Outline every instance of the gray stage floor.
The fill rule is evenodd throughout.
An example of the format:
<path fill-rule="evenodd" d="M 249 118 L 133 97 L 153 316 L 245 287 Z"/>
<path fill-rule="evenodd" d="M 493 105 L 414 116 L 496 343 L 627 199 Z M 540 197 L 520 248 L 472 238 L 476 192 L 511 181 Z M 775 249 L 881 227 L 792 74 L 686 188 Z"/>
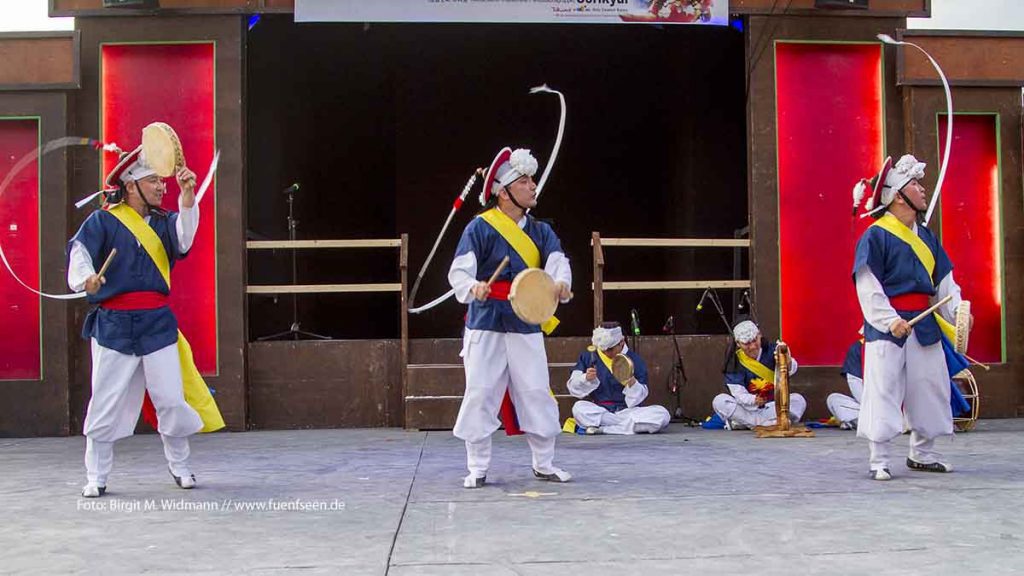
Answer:
<path fill-rule="evenodd" d="M 983 421 L 978 430 L 943 442 L 957 471 L 947 475 L 910 472 L 900 462 L 890 483 L 867 480 L 866 445 L 850 432 L 820 429 L 816 439 L 754 439 L 750 432 L 703 431 L 673 425 L 666 434 L 632 437 L 561 437 L 555 461 L 576 476 L 571 484 L 542 483 L 531 478 L 525 440 L 496 435 L 491 485 L 474 491 L 461 488 L 465 449 L 449 432 L 408 432 L 394 429 L 224 433 L 194 439 L 192 464 L 201 486 L 189 492 L 175 487 L 166 471 L 158 436 L 138 436 L 119 442 L 108 495 L 98 500 L 79 499 L 84 438 L 0 439 L 0 573 L 172 573 L 464 575 L 783 574 L 1007 574 L 1024 572 L 1024 420 Z"/>

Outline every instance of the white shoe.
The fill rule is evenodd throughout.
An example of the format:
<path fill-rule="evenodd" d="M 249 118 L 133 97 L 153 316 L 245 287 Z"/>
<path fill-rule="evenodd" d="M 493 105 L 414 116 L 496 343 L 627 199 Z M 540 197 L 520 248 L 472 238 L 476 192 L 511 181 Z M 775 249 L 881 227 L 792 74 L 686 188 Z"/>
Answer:
<path fill-rule="evenodd" d="M 472 473 L 468 474 L 464 479 L 463 487 L 469 489 L 473 489 L 480 488 L 484 486 L 486 482 L 486 476 L 477 476 Z"/>
<path fill-rule="evenodd" d="M 197 484 L 195 475 L 189 472 L 180 476 L 174 474 L 174 472 L 169 469 L 169 471 L 173 478 L 177 486 L 183 489 L 193 489 Z"/>
<path fill-rule="evenodd" d="M 890 471 L 886 468 L 882 468 L 884 469 L 871 470 L 870 475 L 873 480 L 880 481 L 886 481 L 891 480 L 892 477 Z"/>
<path fill-rule="evenodd" d="M 601 429 L 600 428 L 595 426 L 590 426 L 592 427 L 587 427 L 585 430 L 585 434 L 588 435 L 598 435 L 603 433 Z"/>
<path fill-rule="evenodd" d="M 635 433 L 651 433 L 651 434 L 659 432 L 662 429 L 657 425 L 652 423 L 644 422 L 635 423 L 633 429 Z"/>
<path fill-rule="evenodd" d="M 105 486 L 100 486 L 97 484 L 89 483 L 83 487 L 82 492 L 82 497 L 89 498 L 97 498 L 105 494 L 106 488 Z"/>
<path fill-rule="evenodd" d="M 554 467 L 550 473 L 542 473 L 534 469 L 533 472 L 536 478 L 540 480 L 563 483 L 568 482 L 572 479 L 572 475 L 568 472 Z"/>

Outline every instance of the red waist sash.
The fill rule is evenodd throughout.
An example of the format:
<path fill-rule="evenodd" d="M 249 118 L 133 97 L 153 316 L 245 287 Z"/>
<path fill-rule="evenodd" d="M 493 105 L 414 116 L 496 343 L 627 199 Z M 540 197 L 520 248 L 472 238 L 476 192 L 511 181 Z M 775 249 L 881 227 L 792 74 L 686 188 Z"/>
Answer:
<path fill-rule="evenodd" d="M 927 309 L 930 305 L 930 295 L 922 293 L 908 293 L 897 296 L 890 297 L 889 300 L 894 309 L 898 311 L 905 311 L 909 312 Z"/>
<path fill-rule="evenodd" d="M 140 291 L 119 294 L 104 301 L 100 304 L 101 307 L 114 310 L 146 310 L 160 308 L 168 305 L 168 296 L 158 292 L 152 291 Z"/>
<path fill-rule="evenodd" d="M 496 300 L 508 300 L 511 285 L 511 281 L 496 281 L 491 284 L 491 290 L 488 298 Z"/>

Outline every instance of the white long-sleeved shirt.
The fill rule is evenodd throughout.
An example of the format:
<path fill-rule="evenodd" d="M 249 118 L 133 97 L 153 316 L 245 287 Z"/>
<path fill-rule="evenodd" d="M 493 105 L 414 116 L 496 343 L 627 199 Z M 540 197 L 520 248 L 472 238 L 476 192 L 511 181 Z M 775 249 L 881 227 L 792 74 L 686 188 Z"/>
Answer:
<path fill-rule="evenodd" d="M 69 288 L 76 292 L 84 291 L 86 280 L 96 272 L 95 266 L 88 251 L 80 241 L 74 241 L 70 250 L 67 280 Z M 179 214 L 175 225 L 179 248 L 182 253 L 188 252 L 192 245 L 198 228 L 200 215 L 198 203 L 196 203 L 190 208 L 183 207 L 179 196 Z M 150 216 L 146 215 L 144 219 L 148 224 Z"/>

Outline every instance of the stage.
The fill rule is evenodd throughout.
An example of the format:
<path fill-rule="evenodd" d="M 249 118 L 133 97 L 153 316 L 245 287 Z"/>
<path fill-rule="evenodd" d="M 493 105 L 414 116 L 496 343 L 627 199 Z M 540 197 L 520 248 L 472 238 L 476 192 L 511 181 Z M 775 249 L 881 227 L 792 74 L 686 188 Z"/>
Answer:
<path fill-rule="evenodd" d="M 708 431 L 672 425 L 664 435 L 627 437 L 561 436 L 555 462 L 576 476 L 570 484 L 541 483 L 530 476 L 525 440 L 496 435 L 490 484 L 479 490 L 462 489 L 464 446 L 448 432 L 409 432 L 391 428 L 230 433 L 195 436 L 191 461 L 200 486 L 190 492 L 176 488 L 167 473 L 159 440 L 154 434 L 119 441 L 107 497 L 88 501 L 77 496 L 83 480 L 83 437 L 0 440 L 0 491 L 6 519 L 0 528 L 4 572 L 34 572 L 44 562 L 49 573 L 439 574 L 666 574 L 694 573 L 771 574 L 928 574 L 945 573 L 1010 574 L 1022 565 L 1024 447 L 1019 441 L 1024 419 L 979 421 L 978 430 L 940 442 L 957 471 L 949 475 L 909 472 L 899 460 L 905 449 L 894 449 L 894 480 L 876 483 L 867 479 L 867 444 L 848 431 L 819 430 L 815 439 L 754 439 L 751 432 Z"/>

